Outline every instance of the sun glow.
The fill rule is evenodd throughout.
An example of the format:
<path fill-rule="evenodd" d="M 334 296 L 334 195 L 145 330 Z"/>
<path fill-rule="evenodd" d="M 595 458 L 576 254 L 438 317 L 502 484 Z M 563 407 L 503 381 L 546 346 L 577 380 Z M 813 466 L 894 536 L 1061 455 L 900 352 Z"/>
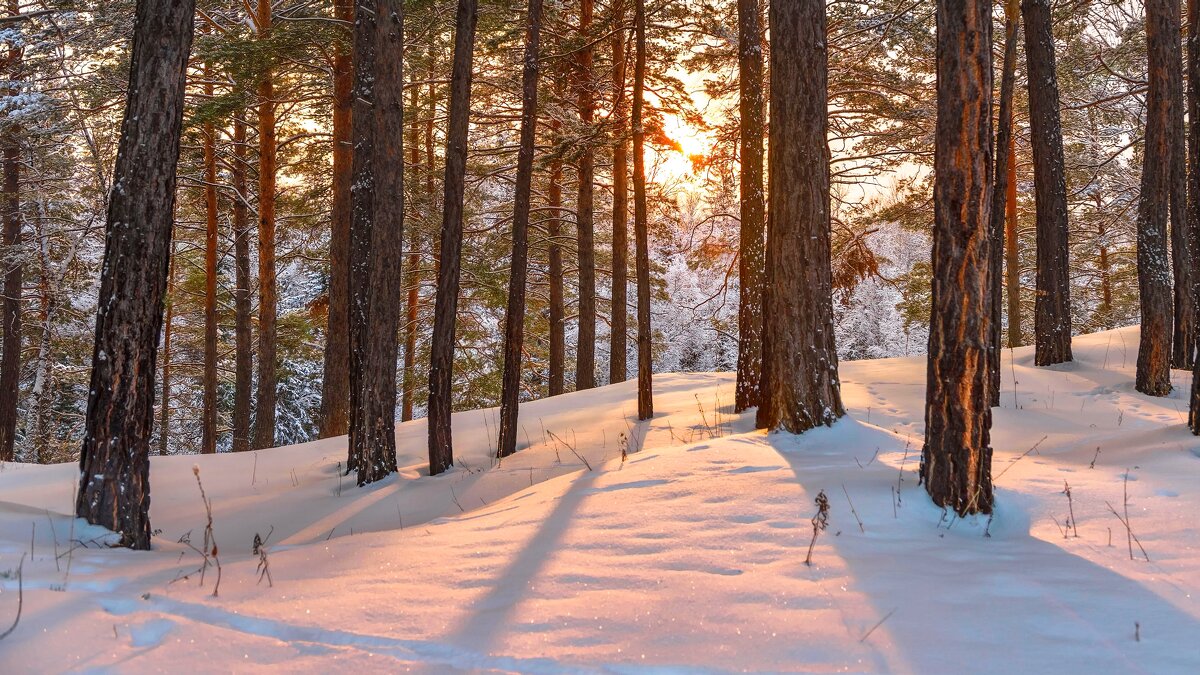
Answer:
<path fill-rule="evenodd" d="M 664 136 L 656 146 L 647 142 L 646 153 L 647 166 L 654 167 L 659 182 L 669 181 L 695 184 L 700 182 L 704 162 L 710 153 L 714 141 L 706 131 L 692 127 L 680 115 L 664 114 L 662 131 Z"/>

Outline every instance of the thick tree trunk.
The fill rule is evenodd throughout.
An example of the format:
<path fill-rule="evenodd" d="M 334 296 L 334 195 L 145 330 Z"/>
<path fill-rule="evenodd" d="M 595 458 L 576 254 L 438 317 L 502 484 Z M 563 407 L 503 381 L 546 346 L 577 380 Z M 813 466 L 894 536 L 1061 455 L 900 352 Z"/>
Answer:
<path fill-rule="evenodd" d="M 996 152 L 1006 151 L 1007 156 L 1005 168 L 1008 175 L 1006 191 L 1004 195 L 1005 207 L 1005 263 L 1007 303 L 1008 334 L 1007 347 L 1014 348 L 1023 345 L 1023 327 L 1020 296 L 1021 286 L 1018 231 L 1016 156 L 1016 134 L 1010 134 L 1007 150 L 997 147 Z M 994 195 L 993 199 L 999 199 L 1000 195 Z"/>
<path fill-rule="evenodd" d="M 576 205 L 578 266 L 579 283 L 578 292 L 578 335 L 576 359 L 576 390 L 583 390 L 595 387 L 596 297 L 594 223 L 594 152 L 591 136 L 594 114 L 591 30 L 594 11 L 594 0 L 581 0 L 579 34 L 585 42 L 576 55 L 576 94 L 581 126 L 586 137 L 582 139 L 578 161 L 578 188 Z"/>
<path fill-rule="evenodd" d="M 528 233 L 537 113 L 537 90 L 539 74 L 539 46 L 542 9 L 542 0 L 529 0 L 528 17 L 522 77 L 522 106 L 520 139 L 514 197 L 514 209 L 512 231 L 512 255 L 505 324 L 504 361 L 497 456 L 502 458 L 515 453 L 519 412 L 522 352 L 523 348 L 528 258 Z"/>
<path fill-rule="evenodd" d="M 3 198 L 0 206 L 3 210 L 3 221 L 0 233 L 0 273 L 4 276 L 0 290 L 0 333 L 3 337 L 0 343 L 0 462 L 14 460 L 19 384 L 22 319 L 21 304 L 23 267 L 21 252 L 20 171 L 21 158 L 19 128 L 14 120 L 1 121 L 4 130 L 0 134 L 0 151 L 3 155 Z M 22 48 L 13 42 L 5 58 L 3 72 L 10 83 L 21 79 L 21 64 Z M 19 14 L 19 7 L 11 0 L 8 5 L 10 15 Z M 14 96 L 20 92 L 10 85 L 3 95 Z"/>
<path fill-rule="evenodd" d="M 428 414 L 430 474 L 436 475 L 445 471 L 453 464 L 452 432 L 451 428 L 453 364 L 457 306 L 459 293 L 463 228 L 463 206 L 474 45 L 478 15 L 477 0 L 459 0 L 456 18 L 455 42 L 450 90 L 450 106 L 446 150 L 440 255 L 432 341 Z"/>
<path fill-rule="evenodd" d="M 253 353 L 251 290 L 250 233 L 247 179 L 247 126 L 245 120 L 245 111 L 238 111 L 234 124 L 234 156 L 231 174 L 234 192 L 232 219 L 234 246 L 235 278 L 234 302 L 235 312 L 235 360 L 234 403 L 232 424 L 233 452 L 242 452 L 250 450 L 251 406 L 251 394 L 253 374 Z"/>
<path fill-rule="evenodd" d="M 1051 27 L 1050 0 L 1022 0 L 1022 11 L 1025 24 L 1031 135 L 1034 159 L 1037 244 L 1035 315 L 1035 364 L 1041 366 L 1072 361 L 1068 234 L 1068 218 L 1063 150 L 1053 37 Z"/>
<path fill-rule="evenodd" d="M 1006 230 L 1005 220 L 1006 200 L 1000 198 L 1008 193 L 1009 172 L 1008 167 L 1009 154 L 1007 150 L 1013 142 L 1013 98 L 1015 83 L 1019 19 L 1019 0 L 1007 0 L 1005 6 L 1005 48 L 1003 60 L 995 149 L 996 159 L 993 194 L 990 216 L 991 240 L 989 291 L 990 308 L 988 389 L 990 406 L 1000 405 L 1002 337 L 1003 269 Z"/>
<path fill-rule="evenodd" d="M 920 468 L 921 479 L 934 503 L 962 515 L 991 512 L 993 503 L 989 434 L 991 415 L 986 388 L 988 351 L 990 235 L 992 145 L 991 101 L 992 97 L 991 3 L 986 0 L 937 0 L 937 113 L 935 163 L 932 307 L 929 339 L 926 411 L 926 436 Z"/>
<path fill-rule="evenodd" d="M 565 338 L 565 309 L 563 259 L 561 238 L 563 217 L 562 204 L 562 184 L 563 162 L 557 153 L 550 161 L 547 194 L 548 218 L 547 233 L 548 245 L 549 333 L 548 393 L 551 397 L 564 393 L 566 355 Z M 555 144 L 559 140 L 561 124 L 556 117 L 550 120 L 551 136 Z M 562 98 L 562 78 L 555 78 L 555 99 Z"/>
<path fill-rule="evenodd" d="M 206 216 L 205 261 L 205 290 L 204 307 L 205 319 L 204 342 L 203 392 L 201 454 L 216 454 L 217 420 L 217 339 L 218 335 L 217 312 L 218 215 L 216 153 L 216 132 L 214 123 L 210 120 L 203 124 L 204 188 L 204 197 Z M 213 98 L 212 67 L 206 61 L 203 71 L 205 97 L 209 100 Z"/>
<path fill-rule="evenodd" d="M 403 151 L 403 8 L 401 0 L 357 0 L 355 19 L 354 111 L 351 118 L 354 138 L 351 243 L 351 393 L 349 465 L 357 468 L 359 486 L 383 479 L 397 468 L 395 439 L 397 343 L 403 243 L 404 156 Z"/>
<path fill-rule="evenodd" d="M 763 189 L 763 140 L 764 132 L 762 79 L 763 61 L 761 15 L 758 0 L 738 0 L 739 35 L 740 181 L 739 322 L 737 378 L 735 393 L 735 411 L 740 412 L 759 405 L 763 350 L 762 340 L 765 269 L 765 209 Z"/>
<path fill-rule="evenodd" d="M 92 372 L 80 463 L 80 486 L 77 494 L 76 515 L 120 534 L 122 545 L 138 549 L 150 549 L 149 494 L 149 452 L 153 423 L 154 376 L 168 267 L 187 62 L 192 40 L 194 5 L 192 0 L 139 0 L 136 11 L 128 98 L 122 127 L 107 221 L 105 255 L 99 293 Z"/>
<path fill-rule="evenodd" d="M 256 450 L 275 446 L 275 420 L 277 348 L 276 340 L 277 290 L 275 265 L 276 133 L 276 108 L 273 89 L 273 74 L 267 69 L 258 85 L 259 177 L 258 269 L 259 303 L 258 370 L 256 412 L 254 417 L 253 446 Z M 272 23 L 271 0 L 258 0 L 256 22 L 260 41 L 269 39 Z"/>
<path fill-rule="evenodd" d="M 1198 253 L 1193 262 L 1200 262 L 1200 192 L 1200 116 L 1200 0 L 1187 0 L 1187 106 L 1189 123 L 1187 135 L 1188 155 L 1188 228 L 1193 248 Z M 1200 359 L 1194 359 L 1188 423 L 1193 433 L 1200 436 Z M 1193 290 L 1194 300 L 1200 307 L 1200 283 Z M 1195 348 L 1200 348 L 1200 331 L 1197 331 Z"/>
<path fill-rule="evenodd" d="M 635 260 L 637 283 L 638 413 L 639 421 L 653 418 L 652 365 L 652 337 L 651 328 L 649 243 L 645 163 L 645 129 L 643 117 L 646 61 L 646 23 L 645 0 L 635 0 L 635 60 L 632 113 L 634 176 Z"/>
<path fill-rule="evenodd" d="M 1169 213 L 1170 218 L 1174 299 L 1172 367 L 1186 369 L 1193 368 L 1197 325 L 1197 304 L 1195 293 L 1198 272 L 1195 247 L 1189 230 L 1187 199 L 1187 152 L 1185 138 L 1184 116 L 1186 108 L 1184 91 L 1182 41 L 1177 38 L 1171 40 L 1170 63 L 1168 67 L 1170 109 L 1168 137 L 1172 140 L 1170 144 Z M 1179 0 L 1170 0 L 1174 35 L 1179 36 L 1181 8 Z"/>
<path fill-rule="evenodd" d="M 1141 315 L 1140 338 L 1136 378 L 1136 391 L 1155 396 L 1166 396 L 1171 390 L 1170 369 L 1172 318 L 1172 282 L 1168 252 L 1167 227 L 1170 216 L 1173 146 L 1179 139 L 1171 136 L 1171 68 L 1179 68 L 1173 43 L 1179 41 L 1179 9 L 1175 0 L 1146 0 L 1146 24 L 1148 59 L 1148 85 L 1141 193 L 1138 212 L 1137 261 Z"/>
<path fill-rule="evenodd" d="M 333 178 L 333 199 L 331 219 L 328 301 L 319 437 L 325 438 L 348 433 L 349 377 L 349 297 L 350 272 L 349 267 L 350 246 L 352 147 L 351 133 L 353 70 L 353 62 L 348 48 L 338 47 L 333 56 L 332 174 Z M 334 17 L 350 24 L 354 19 L 354 0 L 334 0 Z"/>
<path fill-rule="evenodd" d="M 763 327 L 769 347 L 763 353 L 764 369 L 771 373 L 771 387 L 762 391 L 758 418 L 762 427 L 799 433 L 819 425 L 830 425 L 845 412 L 840 396 L 833 325 L 830 219 L 829 153 L 827 143 L 827 80 L 826 13 L 824 0 L 775 0 L 769 9 L 772 29 L 771 65 L 771 133 L 769 161 L 771 226 L 767 246 L 767 265 L 772 271 L 772 283 L 765 293 Z"/>
<path fill-rule="evenodd" d="M 609 384 L 623 382 L 627 379 L 628 315 L 628 142 L 628 120 L 626 102 L 626 14 L 624 0 L 617 0 L 613 10 L 614 30 L 611 40 L 612 47 L 614 102 L 612 115 L 613 151 L 612 256 Z"/>

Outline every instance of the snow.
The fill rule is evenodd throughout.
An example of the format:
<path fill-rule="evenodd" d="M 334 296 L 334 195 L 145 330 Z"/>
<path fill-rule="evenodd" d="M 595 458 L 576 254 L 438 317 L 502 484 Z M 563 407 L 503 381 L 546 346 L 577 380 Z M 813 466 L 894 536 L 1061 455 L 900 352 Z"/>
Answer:
<path fill-rule="evenodd" d="M 0 472 L 0 631 L 16 613 L 16 567 L 24 553 L 24 609 L 17 630 L 0 644 L 5 667 L 15 671 L 110 670 L 124 672 L 273 668 L 284 671 L 617 672 L 784 670 L 875 672 L 1199 672 L 1200 510 L 1200 442 L 1185 429 L 1189 373 L 1176 371 L 1172 396 L 1158 400 L 1133 392 L 1137 327 L 1075 338 L 1076 363 L 1035 369 L 1031 347 L 1005 353 L 1003 398 L 993 429 L 996 517 L 959 520 L 934 507 L 917 484 L 926 364 L 920 357 L 842 363 L 841 377 L 849 418 L 800 436 L 753 431 L 751 415 L 732 415 L 733 374 L 656 374 L 656 418 L 639 425 L 632 382 L 525 404 L 520 452 L 497 466 L 490 458 L 498 413 L 492 409 L 455 415 L 457 469 L 441 477 L 426 476 L 424 421 L 398 425 L 401 474 L 364 489 L 339 476 L 345 438 L 239 455 L 154 457 L 151 470 L 154 552 L 100 548 L 112 535 L 68 517 L 77 467 L 6 464 Z M 187 532 L 199 542 L 206 520 L 191 465 L 195 464 L 211 502 L 223 573 L 218 597 L 212 597 L 214 574 L 171 581 L 200 569 L 201 557 L 178 540 Z M 830 501 L 829 527 L 817 540 L 811 567 L 804 565 L 819 491 Z M 1127 487 L 1129 522 L 1151 560 L 1130 559 L 1125 530 L 1104 502 L 1124 513 Z M 261 581 L 251 541 L 267 532 L 272 587 Z M 1062 535 L 1072 508 L 1079 537 Z M 632 450 L 622 463 L 622 433 Z"/>

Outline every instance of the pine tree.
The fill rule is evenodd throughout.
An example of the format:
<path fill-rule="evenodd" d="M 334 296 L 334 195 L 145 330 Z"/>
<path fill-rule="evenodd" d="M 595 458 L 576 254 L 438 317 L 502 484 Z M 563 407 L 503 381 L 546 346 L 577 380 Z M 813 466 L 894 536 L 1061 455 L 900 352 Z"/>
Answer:
<path fill-rule="evenodd" d="M 739 65 L 740 157 L 739 329 L 737 379 L 735 395 L 735 411 L 741 411 L 759 405 L 763 350 L 762 344 L 765 253 L 765 229 L 763 183 L 763 108 L 762 73 L 763 65 L 761 17 L 758 0 L 738 0 L 738 23 L 739 27 L 738 60 Z"/>
<path fill-rule="evenodd" d="M 614 101 L 612 115 L 613 150 L 612 245 L 611 310 L 609 368 L 609 383 L 619 383 L 627 380 L 628 306 L 627 292 L 628 282 L 628 130 L 626 47 L 627 36 L 625 0 L 616 0 L 613 7 L 613 30 L 611 45 L 613 65 L 612 79 Z"/>
<path fill-rule="evenodd" d="M 276 227 L 276 177 L 277 167 L 276 107 L 272 69 L 265 68 L 257 85 L 258 108 L 257 115 L 259 142 L 258 189 L 259 202 L 258 243 L 258 284 L 259 288 L 258 359 L 257 391 L 252 445 L 256 450 L 275 446 L 277 379 L 277 347 L 276 334 L 277 312 L 277 287 L 275 261 Z M 272 28 L 272 0 L 258 0 L 254 20 L 259 40 L 270 41 Z"/>
<path fill-rule="evenodd" d="M 205 268 L 203 396 L 201 453 L 216 454 L 217 420 L 217 341 L 218 337 L 217 312 L 218 218 L 216 138 L 215 121 L 209 118 L 204 121 L 202 131 L 204 173 L 205 235 Z M 212 65 L 207 60 L 202 69 L 203 87 L 206 100 L 212 100 L 214 91 Z"/>
<path fill-rule="evenodd" d="M 1007 0 L 1005 6 L 1005 46 L 1001 79 L 998 124 L 994 149 L 996 157 L 990 217 L 991 239 L 989 294 L 990 309 L 989 362 L 989 380 L 988 385 L 990 406 L 1000 405 L 1002 311 L 1002 276 L 1006 238 L 1005 215 L 1009 190 L 1011 153 L 1008 149 L 1013 146 L 1013 105 L 1019 24 L 1017 0 Z M 1010 301 L 1010 332 L 1014 315 L 1019 334 L 1019 300 L 1015 305 Z M 1014 277 L 1017 270 L 1009 269 L 1010 295 L 1016 292 Z"/>
<path fill-rule="evenodd" d="M 635 59 L 632 113 L 632 123 L 634 174 L 635 261 L 637 282 L 637 339 L 638 361 L 638 420 L 653 418 L 652 368 L 652 339 L 651 330 L 649 240 L 644 151 L 645 144 L 644 101 L 646 70 L 646 15 L 645 0 L 635 0 Z"/>
<path fill-rule="evenodd" d="M 596 305 L 596 281 L 594 203 L 594 152 L 590 135 L 594 117 L 592 36 L 591 32 L 594 13 L 594 0 L 581 0 L 578 35 L 582 44 L 576 52 L 576 99 L 581 125 L 585 134 L 577 161 L 578 176 L 576 205 L 578 268 L 578 334 L 576 360 L 576 390 L 584 390 L 595 387 L 595 349 L 597 316 Z"/>
<path fill-rule="evenodd" d="M 21 146 L 19 125 L 14 120 L 0 120 L 0 151 L 3 165 L 2 228 L 0 232 L 0 273 L 4 277 L 0 289 L 0 426 L 0 462 L 12 461 L 14 457 L 20 375 L 22 315 L 21 305 L 23 269 L 21 250 L 22 217 L 21 212 Z M 13 40 L 0 63 L 0 70 L 11 83 L 2 94 L 9 97 L 18 95 L 19 89 L 15 86 L 21 79 L 22 46 Z M 18 16 L 20 12 L 17 0 L 8 0 L 8 16 Z"/>
<path fill-rule="evenodd" d="M 80 463 L 80 479 L 75 515 L 120 534 L 122 546 L 149 550 L 151 533 L 149 518 L 149 452 L 153 421 L 154 376 L 168 266 L 186 71 L 192 41 L 194 4 L 192 0 L 139 0 L 136 12 L 128 94 L 107 218 L 105 260 L 101 276 L 91 382 Z"/>
<path fill-rule="evenodd" d="M 252 325 L 249 196 L 247 181 L 247 166 L 248 160 L 246 110 L 240 110 L 235 114 L 231 176 L 233 195 L 232 222 L 234 245 L 235 287 L 234 292 L 235 328 L 235 362 L 234 403 L 232 423 L 232 451 L 237 452 L 250 451 L 251 401 L 253 370 L 253 344 Z"/>

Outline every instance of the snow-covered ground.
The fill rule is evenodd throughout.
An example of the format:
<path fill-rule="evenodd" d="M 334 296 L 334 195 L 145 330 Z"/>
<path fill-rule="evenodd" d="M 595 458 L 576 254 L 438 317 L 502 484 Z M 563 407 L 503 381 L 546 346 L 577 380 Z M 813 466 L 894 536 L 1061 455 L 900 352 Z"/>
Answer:
<path fill-rule="evenodd" d="M 1200 442 L 1185 429 L 1188 373 L 1174 372 L 1176 394 L 1159 400 L 1133 392 L 1137 329 L 1077 337 L 1073 365 L 1034 369 L 1031 348 L 1006 354 L 1002 408 L 996 411 L 993 433 L 998 510 L 993 520 L 958 520 L 933 507 L 916 481 L 923 417 L 924 359 L 908 358 L 842 363 L 843 394 L 851 414 L 833 427 L 794 436 L 753 431 L 751 417 L 732 415 L 732 374 L 656 375 L 656 418 L 637 424 L 633 382 L 531 403 L 522 408 L 522 451 L 498 465 L 490 458 L 498 415 L 493 409 L 455 415 L 457 469 L 436 479 L 425 475 L 425 427 L 422 420 L 398 426 L 402 473 L 364 490 L 339 477 L 345 438 L 241 455 L 154 458 L 151 471 L 155 551 L 143 553 L 103 548 L 103 533 L 69 518 L 76 467 L 7 465 L 0 472 L 0 632 L 18 610 L 16 567 L 25 554 L 21 624 L 0 645 L 0 671 L 225 671 L 269 667 L 282 671 L 563 672 L 766 671 L 1200 673 Z M 178 540 L 187 532 L 198 543 L 206 523 L 192 464 L 211 499 L 221 565 L 220 597 L 213 597 L 215 569 L 199 584 L 199 556 Z M 817 539 L 812 566 L 804 565 L 819 490 L 830 502 L 829 528 Z M 269 532 L 270 586 L 259 578 L 252 540 Z M 1125 514 L 1127 489 L 1129 523 L 1149 558 L 1130 559 L 1126 529 L 1106 504 Z"/>

